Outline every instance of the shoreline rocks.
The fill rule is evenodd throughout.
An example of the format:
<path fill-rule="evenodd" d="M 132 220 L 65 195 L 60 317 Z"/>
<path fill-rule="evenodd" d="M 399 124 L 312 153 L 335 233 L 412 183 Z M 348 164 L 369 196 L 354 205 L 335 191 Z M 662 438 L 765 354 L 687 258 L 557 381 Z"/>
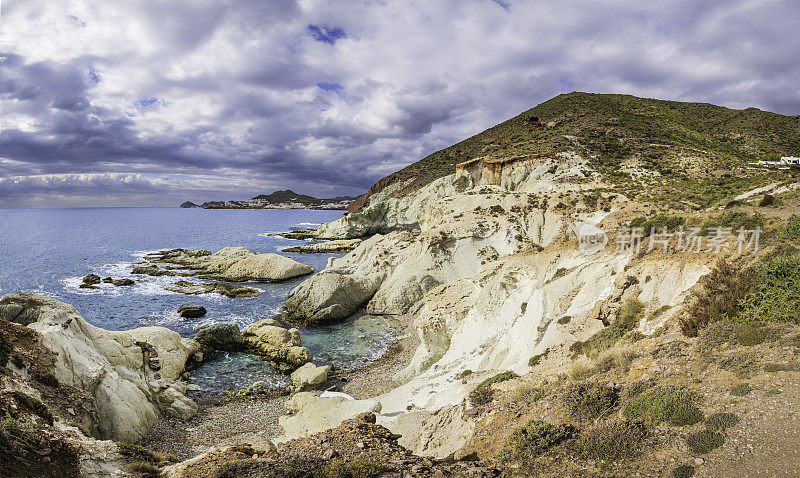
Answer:
<path fill-rule="evenodd" d="M 25 325 L 41 335 L 41 345 L 56 355 L 51 373 L 58 382 L 86 391 L 93 397 L 97 408 L 97 429 L 100 437 L 129 442 L 135 442 L 144 435 L 162 412 L 186 420 L 197 412 L 197 405 L 185 396 L 186 384 L 179 379 L 184 372 L 203 361 L 204 357 L 201 345 L 193 340 L 181 338 L 179 334 L 163 327 L 145 327 L 123 331 L 108 331 L 90 324 L 70 305 L 39 294 L 15 293 L 0 298 L 0 319 Z"/>
<path fill-rule="evenodd" d="M 272 361 L 275 368 L 282 372 L 292 371 L 311 361 L 312 355 L 309 349 L 302 346 L 300 332 L 297 328 L 288 329 L 281 327 L 274 319 L 264 319 L 259 321 L 242 331 L 242 335 L 250 350 Z"/>
<path fill-rule="evenodd" d="M 361 244 L 362 240 L 360 239 L 340 239 L 338 240 L 334 240 L 311 244 L 307 244 L 299 246 L 282 249 L 282 252 L 293 253 L 341 253 L 350 252 Z"/>
<path fill-rule="evenodd" d="M 132 269 L 133 274 L 144 274 L 156 276 L 171 275 L 235 282 L 256 281 L 278 282 L 313 273 L 314 269 L 307 265 L 281 255 L 272 253 L 256 253 L 244 247 L 226 247 L 213 254 L 207 250 L 195 250 L 181 249 L 165 250 L 146 255 L 144 259 L 146 264 L 135 265 Z M 180 266 L 170 269 L 158 266 L 165 263 Z"/>
<path fill-rule="evenodd" d="M 321 366 L 317 366 L 310 362 L 301 366 L 290 375 L 292 382 L 292 390 L 296 392 L 306 391 L 324 384 L 327 380 L 327 376 L 331 369 L 331 365 Z"/>
<path fill-rule="evenodd" d="M 311 361 L 312 355 L 309 349 L 302 346 L 300 332 L 297 328 L 288 329 L 280 326 L 278 322 L 273 319 L 264 319 L 252 325 L 243 331 L 239 331 L 239 326 L 233 322 L 205 325 L 199 328 L 194 340 L 201 344 L 218 350 L 237 351 L 246 351 L 264 357 L 269 360 L 277 371 L 284 373 L 292 372 Z"/>

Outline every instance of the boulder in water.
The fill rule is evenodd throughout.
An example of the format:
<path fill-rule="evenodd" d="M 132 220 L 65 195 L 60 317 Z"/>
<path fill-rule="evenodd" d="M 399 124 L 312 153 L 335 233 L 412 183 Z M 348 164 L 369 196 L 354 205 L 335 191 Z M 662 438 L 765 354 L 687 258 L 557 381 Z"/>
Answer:
<path fill-rule="evenodd" d="M 95 274 L 89 274 L 83 277 L 83 283 L 92 285 L 94 284 L 98 284 L 101 282 L 101 278 Z"/>
<path fill-rule="evenodd" d="M 207 314 L 207 310 L 203 306 L 191 304 L 184 304 L 179 307 L 177 311 L 181 317 L 188 318 L 197 318 L 205 316 Z"/>
<path fill-rule="evenodd" d="M 129 286 L 134 284 L 136 282 L 131 279 L 127 278 L 122 278 L 124 279 L 117 279 L 112 281 L 111 283 L 115 286 Z"/>
<path fill-rule="evenodd" d="M 205 325 L 199 328 L 194 340 L 201 344 L 217 350 L 221 350 L 236 351 L 244 349 L 246 344 L 240 332 L 239 327 L 235 322 L 227 322 L 207 325 Z"/>

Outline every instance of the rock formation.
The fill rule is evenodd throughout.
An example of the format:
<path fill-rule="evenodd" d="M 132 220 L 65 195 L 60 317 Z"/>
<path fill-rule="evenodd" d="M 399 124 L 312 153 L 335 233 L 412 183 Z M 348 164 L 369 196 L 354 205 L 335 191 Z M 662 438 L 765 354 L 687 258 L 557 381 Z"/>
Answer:
<path fill-rule="evenodd" d="M 108 331 L 88 324 L 74 308 L 57 300 L 34 294 L 9 294 L 0 299 L 0 319 L 23 324 L 40 334 L 42 346 L 56 355 L 51 373 L 58 382 L 88 392 L 96 403 L 98 436 L 132 443 L 142 437 L 162 412 L 186 420 L 196 413 L 197 406 L 184 395 L 187 386 L 179 378 L 187 368 L 203 360 L 201 346 L 193 340 L 181 338 L 179 334 L 162 327 L 146 327 L 124 331 Z"/>
<path fill-rule="evenodd" d="M 134 266 L 133 274 L 194 276 L 200 278 L 235 282 L 248 281 L 281 281 L 313 273 L 313 268 L 287 257 L 271 253 L 256 253 L 244 247 L 226 247 L 213 254 L 206 250 L 194 250 L 178 249 L 161 251 L 147 255 L 144 259 L 151 264 L 143 266 Z M 162 269 L 156 264 L 177 264 L 180 268 Z"/>

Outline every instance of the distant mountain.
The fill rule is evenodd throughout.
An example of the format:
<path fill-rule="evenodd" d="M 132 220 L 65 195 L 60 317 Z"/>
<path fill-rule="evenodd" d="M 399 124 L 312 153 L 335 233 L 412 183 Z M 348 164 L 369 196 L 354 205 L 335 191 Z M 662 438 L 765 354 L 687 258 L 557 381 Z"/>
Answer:
<path fill-rule="evenodd" d="M 438 178 L 455 172 L 457 164 L 480 157 L 496 159 L 530 156 L 552 157 L 559 152 L 574 151 L 589 159 L 594 169 L 605 174 L 616 174 L 624 162 L 636 161 L 646 168 L 660 172 L 664 177 L 685 180 L 703 179 L 714 171 L 737 166 L 769 156 L 800 155 L 800 116 L 785 116 L 752 108 L 736 110 L 705 103 L 692 103 L 640 98 L 628 95 L 580 93 L 576 92 L 557 96 L 504 122 L 449 147 L 436 152 L 380 180 L 367 192 L 350 203 L 349 212 L 356 212 L 367 206 L 372 196 L 397 183 L 403 184 L 392 191 L 391 197 L 400 197 L 416 190 Z M 694 166 L 690 171 L 685 166 L 688 161 Z"/>
<path fill-rule="evenodd" d="M 296 193 L 290 190 L 284 190 L 266 194 L 258 195 L 248 200 L 240 201 L 210 201 L 197 205 L 188 201 L 179 206 L 185 208 L 226 209 L 267 209 L 271 208 L 280 209 L 346 209 L 353 197 L 338 197 L 330 199 L 320 199 L 307 195 Z"/>
<path fill-rule="evenodd" d="M 317 204 L 325 200 L 320 199 L 310 196 L 297 193 L 290 190 L 283 190 L 281 191 L 276 191 L 270 194 L 264 194 L 253 197 L 252 200 L 263 200 L 272 203 L 286 203 Z"/>

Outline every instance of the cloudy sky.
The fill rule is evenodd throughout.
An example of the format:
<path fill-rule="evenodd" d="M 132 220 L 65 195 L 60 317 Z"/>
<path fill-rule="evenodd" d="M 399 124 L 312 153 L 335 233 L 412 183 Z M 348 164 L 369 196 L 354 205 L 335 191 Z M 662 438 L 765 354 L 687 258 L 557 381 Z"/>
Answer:
<path fill-rule="evenodd" d="M 284 188 L 321 197 L 359 194 L 380 178 L 430 153 L 487 128 L 560 93 L 574 91 L 613 92 L 668 99 L 710 102 L 736 108 L 753 106 L 785 114 L 800 114 L 800 2 L 793 0 L 656 1 L 648 0 L 182 0 L 0 0 L 0 206 L 176 205 L 185 200 L 241 199 Z"/>

